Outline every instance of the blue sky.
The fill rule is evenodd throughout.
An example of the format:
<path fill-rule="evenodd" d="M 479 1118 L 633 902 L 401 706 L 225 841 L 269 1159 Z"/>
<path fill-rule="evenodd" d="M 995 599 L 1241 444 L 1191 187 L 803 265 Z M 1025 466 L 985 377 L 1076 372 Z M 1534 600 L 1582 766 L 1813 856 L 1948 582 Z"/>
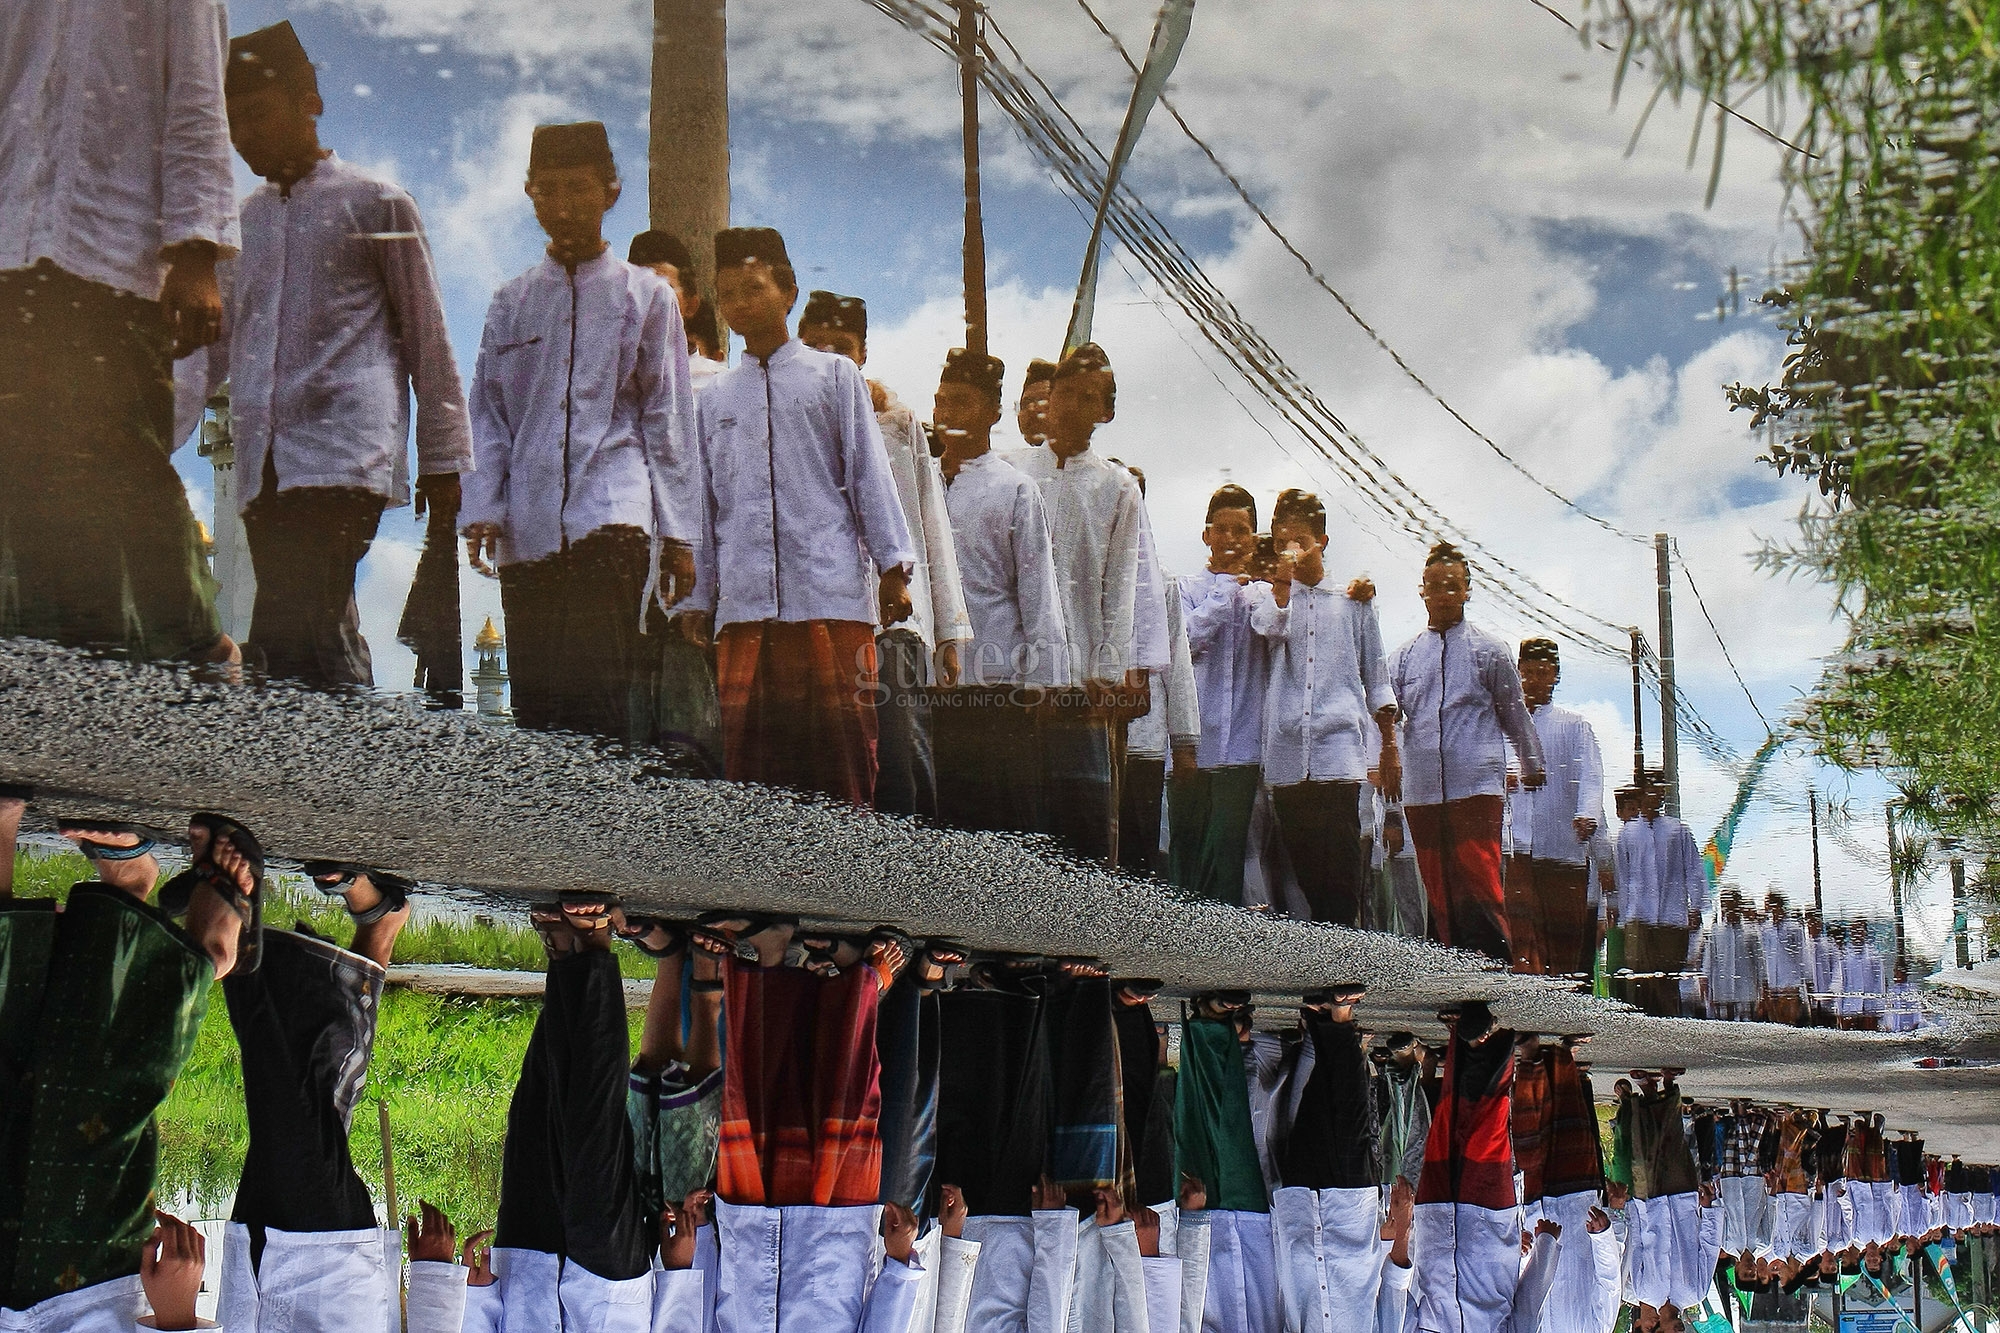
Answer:
<path fill-rule="evenodd" d="M 1634 153 L 1625 153 L 1637 102 L 1610 106 L 1611 63 L 1530 5 L 1274 0 L 1205 1 L 1171 95 L 1310 257 L 1430 382 L 1539 475 L 1625 528 L 1674 532 L 1765 714 L 1780 716 L 1841 641 L 1826 591 L 1751 569 L 1750 552 L 1789 533 L 1808 493 L 1766 472 L 1720 385 L 1770 379 L 1782 360 L 1782 338 L 1751 302 L 1797 233 L 1785 225 L 1777 153 L 1750 134 L 1734 135 L 1715 207 L 1703 209 L 1706 158 L 1691 172 L 1685 159 L 1689 109 L 1662 108 Z M 468 379 L 490 290 L 537 259 L 540 241 L 519 186 L 530 125 L 541 119 L 603 118 L 628 184 L 606 227 L 616 244 L 644 226 L 646 73 L 651 5 L 630 0 L 235 0 L 233 32 L 290 17 L 320 68 L 326 143 L 409 187 L 429 222 L 462 368 Z M 865 295 L 872 308 L 871 371 L 921 408 L 958 320 L 959 172 L 955 73 L 939 54 L 857 0 L 730 0 L 734 217 L 784 230 L 805 284 Z M 1163 115 L 1134 159 L 1132 182 L 1271 341 L 1381 456 L 1480 540 L 1566 597 L 1615 623 L 1653 626 L 1651 552 L 1608 536 L 1546 499 L 1419 395 L 1254 223 Z M 1179 319 L 1107 262 L 1097 332 L 1121 371 L 1120 413 L 1102 447 L 1148 469 L 1153 520 L 1169 568 L 1196 568 L 1201 503 L 1216 483 L 1234 478 L 1267 497 L 1284 485 L 1317 485 L 1355 521 L 1335 524 L 1334 564 L 1378 579 L 1388 638 L 1415 631 L 1417 546 L 1339 494 Z M 985 199 L 995 346 L 1014 370 L 1059 343 L 1088 224 L 987 106 Z M 1125 68 L 1069 0 L 992 0 L 991 13 L 1097 137 L 1108 143 L 1130 85 Z M 382 687 L 401 687 L 410 667 L 392 631 L 416 552 L 408 513 L 390 513 L 364 575 L 361 601 Z M 1685 687 L 1708 718 L 1745 754 L 1762 738 L 1760 725 L 1683 587 L 1678 622 Z M 1799 877 L 1804 813 L 1766 805 L 1752 813 L 1740 877 L 1754 891 Z M 1563 693 L 1597 719 L 1613 767 L 1629 755 L 1629 684 L 1616 663 L 1576 656 Z M 1698 827 L 1714 823 L 1733 789 L 1727 773 L 1691 763 L 1687 803 Z M 1879 867 L 1830 848 L 1833 891 L 1865 903 L 1882 897 Z M 1134 50 L 1145 45 L 1150 0 L 1108 0 L 1097 8 Z M 491 585 L 466 575 L 467 632 L 499 607 Z M 1731 264 L 1743 275 L 1743 312 L 1718 322 L 1714 310 Z M 1839 781 L 1798 758 L 1782 766 L 1784 788 Z M 206 465 L 185 450 L 182 467 L 202 504 Z M 1859 837 L 1879 843 L 1879 813 L 1857 819 Z M 1856 804 L 1874 808 L 1879 788 L 1864 782 Z M 1493 614 L 1496 632 L 1525 628 Z"/>

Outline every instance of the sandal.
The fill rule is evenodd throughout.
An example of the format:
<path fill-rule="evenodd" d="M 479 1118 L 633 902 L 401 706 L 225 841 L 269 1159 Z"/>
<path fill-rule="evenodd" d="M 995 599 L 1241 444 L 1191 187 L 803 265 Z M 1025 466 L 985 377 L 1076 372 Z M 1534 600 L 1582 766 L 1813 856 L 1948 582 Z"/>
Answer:
<path fill-rule="evenodd" d="M 864 963 L 876 972 L 880 989 L 885 994 L 918 955 L 917 945 L 910 936 L 892 927 L 879 926 L 869 933 L 864 949 Z"/>
<path fill-rule="evenodd" d="M 757 937 L 777 929 L 796 929 L 799 923 L 796 915 L 722 910 L 703 913 L 688 929 L 691 940 L 696 946 L 713 953 L 733 956 L 744 962 L 755 963 L 760 955 L 754 942 Z M 723 929 L 731 922 L 744 923 L 739 929 Z"/>
<path fill-rule="evenodd" d="M 319 892 L 329 897 L 339 898 L 354 923 L 361 926 L 372 925 L 407 906 L 410 892 L 415 888 L 415 882 L 405 877 L 357 863 L 325 860 L 311 860 L 303 863 L 302 870 Z M 366 875 L 382 896 L 376 905 L 363 911 L 356 911 L 347 901 L 347 892 L 361 875 Z"/>
<path fill-rule="evenodd" d="M 153 852 L 166 837 L 160 831 L 140 824 L 124 821 L 58 818 L 58 833 L 75 843 L 78 851 L 91 861 L 121 862 L 135 860 Z M 139 840 L 131 847 L 118 846 L 93 839 L 89 835 L 130 834 Z"/>
<path fill-rule="evenodd" d="M 800 936 L 796 943 L 804 956 L 799 966 L 827 981 L 836 978 L 849 968 L 866 960 L 869 956 L 856 941 L 849 937 L 826 935 Z"/>
<path fill-rule="evenodd" d="M 546 954 L 551 962 L 571 956 L 581 950 L 581 929 L 559 903 L 536 903 L 529 908 L 529 925 L 541 939 Z"/>
<path fill-rule="evenodd" d="M 591 890 L 560 890 L 557 907 L 575 930 L 586 936 L 612 929 L 612 913 L 623 905 L 619 895 L 607 891 Z M 593 913 L 580 910 L 589 906 L 601 909 Z"/>
<path fill-rule="evenodd" d="M 158 906 L 171 920 L 185 918 L 196 891 L 205 884 L 216 892 L 243 922 L 234 974 L 247 975 L 255 972 L 261 964 L 264 923 L 263 910 L 266 884 L 264 851 L 258 839 L 246 826 L 226 816 L 210 812 L 197 812 L 189 817 L 190 830 L 205 829 L 209 838 L 207 850 L 187 868 L 167 881 L 159 891 Z M 254 884 L 246 895 L 238 883 L 213 863 L 215 845 L 225 837 L 250 867 Z"/>
<path fill-rule="evenodd" d="M 930 940 L 918 955 L 918 987 L 921 994 L 933 994 L 953 989 L 965 975 L 969 966 L 969 952 L 961 947 L 945 940 Z M 929 975 L 935 969 L 937 976 Z"/>
<path fill-rule="evenodd" d="M 614 922 L 613 928 L 619 939 L 631 944 L 646 956 L 656 959 L 669 959 L 684 954 L 689 946 L 689 932 L 682 927 L 661 917 L 641 914 L 621 914 L 618 922 Z M 658 933 L 665 933 L 664 941 L 656 944 L 647 942 Z"/>

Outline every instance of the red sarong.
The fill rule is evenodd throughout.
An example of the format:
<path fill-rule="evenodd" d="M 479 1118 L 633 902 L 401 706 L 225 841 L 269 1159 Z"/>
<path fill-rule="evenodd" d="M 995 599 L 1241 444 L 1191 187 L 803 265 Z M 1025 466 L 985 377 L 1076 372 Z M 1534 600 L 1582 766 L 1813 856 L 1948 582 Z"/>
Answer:
<path fill-rule="evenodd" d="M 820 792 L 860 805 L 872 805 L 877 772 L 876 665 L 874 629 L 863 622 L 819 620 L 800 622 L 764 621 L 735 623 L 724 628 L 718 638 L 716 671 L 721 714 L 725 774 L 727 778 Z"/>
<path fill-rule="evenodd" d="M 1506 912 L 1501 863 L 1501 836 L 1505 798 L 1490 795 L 1469 797 L 1440 804 L 1407 806 L 1405 814 L 1430 906 L 1432 937 L 1446 946 L 1481 953 L 1507 964 L 1513 960 L 1506 932 Z"/>
<path fill-rule="evenodd" d="M 1514 1076 L 1513 1033 L 1501 1028 L 1479 1046 L 1468 1045 L 1453 1035 L 1446 1058 L 1441 1096 L 1430 1128 L 1416 1203 L 1456 1202 L 1493 1210 L 1512 1208 L 1517 1202 L 1510 1118 Z"/>
<path fill-rule="evenodd" d="M 1601 1189 L 1604 1179 L 1600 1128 L 1587 1078 L 1568 1049 L 1548 1046 L 1541 1052 L 1549 1083 L 1548 1131 L 1546 1141 L 1546 1160 L 1541 1172 L 1544 1196 L 1554 1198 Z"/>
<path fill-rule="evenodd" d="M 1533 1202 L 1544 1198 L 1544 1178 L 1550 1155 L 1553 1111 L 1553 1091 L 1547 1050 L 1541 1050 L 1533 1060 L 1522 1060 L 1515 1068 L 1511 1102 L 1511 1137 L 1516 1166 L 1522 1178 L 1522 1202 Z"/>
<path fill-rule="evenodd" d="M 878 1203 L 882 1170 L 879 1069 L 876 1040 L 879 987 L 875 971 L 856 966 L 830 982 L 796 967 L 765 969 L 731 960 L 725 964 L 726 1051 L 717 1178 L 717 1194 L 732 1205 L 859 1207 Z"/>

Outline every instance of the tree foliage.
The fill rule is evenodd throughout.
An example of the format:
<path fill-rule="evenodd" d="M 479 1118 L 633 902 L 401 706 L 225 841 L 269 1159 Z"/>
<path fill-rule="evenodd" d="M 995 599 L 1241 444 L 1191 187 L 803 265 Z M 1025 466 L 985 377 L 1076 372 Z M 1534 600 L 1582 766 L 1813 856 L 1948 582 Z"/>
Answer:
<path fill-rule="evenodd" d="M 1904 786 L 1928 792 L 1938 828 L 1992 842 L 2000 831 L 2000 310 L 2000 0 L 1587 0 L 1586 36 L 1621 49 L 1620 83 L 1638 68 L 1653 80 L 1652 100 L 1704 99 L 1691 161 L 1708 133 L 1711 196 L 1732 117 L 1720 108 L 1753 105 L 1787 121 L 1786 185 L 1805 253 L 1766 301 L 1782 309 L 1791 349 L 1777 385 L 1729 387 L 1732 405 L 1749 411 L 1775 470 L 1817 483 L 1794 540 L 1763 552 L 1765 566 L 1830 582 L 1848 619 L 1846 651 L 1829 665 L 1797 721 L 1835 764 L 1896 769 Z"/>

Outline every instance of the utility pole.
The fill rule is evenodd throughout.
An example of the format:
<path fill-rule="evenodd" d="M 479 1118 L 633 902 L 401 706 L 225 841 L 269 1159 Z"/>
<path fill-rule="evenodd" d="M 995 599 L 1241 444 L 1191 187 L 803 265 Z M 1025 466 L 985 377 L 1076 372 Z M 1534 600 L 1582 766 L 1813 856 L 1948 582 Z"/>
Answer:
<path fill-rule="evenodd" d="M 1816 789 L 1809 788 L 1809 803 L 1812 845 L 1812 860 L 1814 907 L 1816 912 L 1823 914 L 1823 899 L 1818 811 Z"/>
<path fill-rule="evenodd" d="M 1633 713 L 1633 785 L 1635 789 L 1645 786 L 1645 756 L 1643 738 L 1642 684 L 1643 634 L 1636 626 L 1630 629 Z"/>
<path fill-rule="evenodd" d="M 1677 708 L 1674 667 L 1674 647 L 1671 596 L 1671 569 L 1668 534 L 1657 533 L 1655 543 L 1658 589 L 1659 655 L 1662 728 L 1662 767 L 1666 785 L 1665 813 L 1678 818 L 1681 812 L 1677 749 Z"/>
<path fill-rule="evenodd" d="M 979 137 L 979 91 L 978 0 L 957 0 L 956 46 L 960 67 L 964 169 L 963 291 L 966 328 L 965 347 L 975 356 L 986 355 L 988 348 L 986 274 L 980 178 Z"/>
<path fill-rule="evenodd" d="M 1949 845 L 1952 886 L 1953 926 L 1956 966 L 1961 969 L 1971 967 L 1967 897 L 1966 873 L 1962 847 L 1954 839 Z"/>
<path fill-rule="evenodd" d="M 697 284 L 707 301 L 713 303 L 713 237 L 730 223 L 728 100 L 725 0 L 654 0 L 654 30 L 651 90 L 648 195 L 650 226 L 677 235 L 688 247 L 697 271 Z"/>
<path fill-rule="evenodd" d="M 1898 867 L 1894 807 L 1892 801 L 1885 804 L 1885 817 L 1894 927 L 1895 949 L 1894 953 L 1896 966 L 1899 970 L 1905 962 L 1904 894 Z"/>

